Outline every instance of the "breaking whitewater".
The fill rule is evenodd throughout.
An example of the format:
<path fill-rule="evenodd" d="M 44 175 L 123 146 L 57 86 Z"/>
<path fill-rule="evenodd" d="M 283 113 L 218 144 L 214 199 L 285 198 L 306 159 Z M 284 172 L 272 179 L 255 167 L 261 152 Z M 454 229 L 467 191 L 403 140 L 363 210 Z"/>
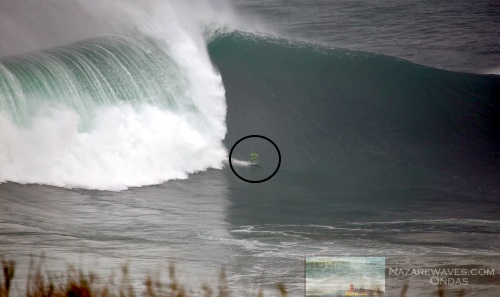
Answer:
<path fill-rule="evenodd" d="M 157 184 L 174 179 L 185 179 L 190 174 L 212 168 L 221 169 L 228 154 L 222 142 L 226 134 L 226 105 L 221 77 L 210 61 L 205 42 L 210 35 L 205 24 L 212 23 L 211 28 L 216 28 L 214 8 L 207 2 L 190 3 L 168 2 L 154 4 L 155 10 L 130 3 L 98 3 L 77 2 L 72 5 L 61 5 L 53 10 L 40 6 L 40 19 L 33 15 L 31 22 L 59 34 L 48 36 L 35 30 L 20 32 L 2 32 L 5 38 L 3 50 L 9 53 L 16 50 L 22 53 L 28 48 L 70 41 L 80 36 L 86 39 L 63 46 L 4 57 L 0 61 L 0 181 L 52 185 L 60 187 L 108 190 L 123 190 L 133 187 Z M 88 15 L 75 13 L 70 20 L 57 9 L 86 11 Z M 5 3 L 3 7 L 5 12 L 16 9 L 16 5 Z M 6 14 L 4 20 L 14 24 L 18 19 Z M 62 29 L 66 26 L 74 30 L 72 35 Z M 99 16 L 104 10 L 109 14 L 105 19 Z M 25 36 L 32 38 L 32 44 L 26 42 Z M 75 29 L 75 24 L 86 24 Z M 221 16 L 231 14 L 220 11 Z"/>
<path fill-rule="evenodd" d="M 227 153 L 222 143 L 226 133 L 225 121 L 226 107 L 221 77 L 213 68 L 205 52 L 194 47 L 192 52 L 176 52 L 158 39 L 148 41 L 122 36 L 107 36 L 80 42 L 69 46 L 2 59 L 0 66 L 1 101 L 0 126 L 1 139 L 0 176 L 1 181 L 44 184 L 64 187 L 109 190 L 122 190 L 129 187 L 156 184 L 172 179 L 184 179 L 191 173 L 212 168 L 221 168 Z"/>

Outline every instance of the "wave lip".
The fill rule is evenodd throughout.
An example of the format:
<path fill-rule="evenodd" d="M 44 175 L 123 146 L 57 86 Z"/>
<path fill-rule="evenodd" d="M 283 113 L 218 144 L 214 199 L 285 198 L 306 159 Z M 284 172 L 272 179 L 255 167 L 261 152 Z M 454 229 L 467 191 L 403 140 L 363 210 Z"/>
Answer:
<path fill-rule="evenodd" d="M 152 38 L 135 38 L 120 36 L 105 36 L 62 47 L 0 60 L 0 171 L 0 182 L 37 183 L 64 187 L 106 190 L 122 190 L 131 187 L 156 184 L 172 179 L 187 178 L 188 174 L 210 168 L 221 168 L 227 153 L 221 142 L 226 132 L 225 119 L 226 105 L 220 76 L 216 73 L 207 57 L 197 49 L 192 52 L 180 53 L 160 40 Z M 195 66 L 180 62 L 183 53 L 200 62 Z"/>

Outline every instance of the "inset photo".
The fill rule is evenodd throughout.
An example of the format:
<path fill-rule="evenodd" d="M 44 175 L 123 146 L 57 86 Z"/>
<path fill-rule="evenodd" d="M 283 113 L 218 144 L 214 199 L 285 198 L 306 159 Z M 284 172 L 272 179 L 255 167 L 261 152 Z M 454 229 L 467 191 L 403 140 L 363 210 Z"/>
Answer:
<path fill-rule="evenodd" d="M 311 297 L 329 297 L 352 296 L 384 296 L 385 292 L 385 257 L 316 257 L 306 257 L 306 296 Z"/>

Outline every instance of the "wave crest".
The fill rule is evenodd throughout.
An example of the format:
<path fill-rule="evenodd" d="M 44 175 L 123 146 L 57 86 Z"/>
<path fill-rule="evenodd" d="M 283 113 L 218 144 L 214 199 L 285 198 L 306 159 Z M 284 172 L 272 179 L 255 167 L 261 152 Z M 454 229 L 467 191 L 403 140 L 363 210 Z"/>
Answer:
<path fill-rule="evenodd" d="M 225 118 L 226 107 L 221 78 L 214 70 L 206 54 L 188 51 L 183 58 L 198 61 L 196 66 L 181 61 L 182 54 L 159 40 L 143 38 L 139 39 L 121 36 L 107 36 L 93 39 L 62 47 L 0 60 L 0 177 L 0 181 L 8 181 L 105 190 L 122 190 L 129 187 L 156 184 L 172 179 L 186 178 L 188 174 L 210 168 L 221 168 L 227 153 L 221 142 L 226 133 Z"/>

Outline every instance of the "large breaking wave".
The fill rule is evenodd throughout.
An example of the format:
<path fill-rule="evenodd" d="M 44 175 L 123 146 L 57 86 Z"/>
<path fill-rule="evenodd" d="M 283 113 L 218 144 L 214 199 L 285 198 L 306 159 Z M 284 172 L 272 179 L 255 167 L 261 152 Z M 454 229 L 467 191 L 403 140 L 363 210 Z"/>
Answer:
<path fill-rule="evenodd" d="M 220 168 L 227 152 L 221 142 L 226 132 L 224 91 L 220 77 L 213 69 L 207 56 L 194 51 L 176 52 L 165 43 L 153 38 L 136 38 L 121 36 L 104 36 L 62 47 L 1 59 L 0 64 L 0 173 L 0 181 L 12 181 L 22 183 L 39 183 L 67 187 L 116 190 L 158 183 L 171 179 L 187 178 L 187 174 L 209 168 Z M 178 60 L 183 54 L 191 56 L 183 57 L 194 63 L 190 65 Z"/>
<path fill-rule="evenodd" d="M 113 190 L 160 183 L 167 180 L 185 178 L 191 173 L 212 168 L 221 168 L 229 147 L 244 135 L 259 134 L 271 137 L 282 149 L 283 157 L 282 177 L 299 185 L 305 178 L 337 188 L 411 187 L 424 184 L 447 189 L 449 183 L 470 184 L 472 189 L 481 188 L 493 193 L 497 187 L 498 167 L 498 120 L 500 85 L 498 77 L 445 71 L 417 65 L 393 57 L 326 47 L 233 30 L 204 30 L 188 6 L 172 6 L 168 10 L 168 24 L 157 23 L 147 14 L 133 15 L 146 24 L 130 34 L 106 35 L 51 49 L 0 59 L 0 182 L 39 183 L 67 187 Z M 228 113 L 226 129 L 226 90 L 228 101 Z M 177 16 L 175 7 L 183 12 Z"/>

